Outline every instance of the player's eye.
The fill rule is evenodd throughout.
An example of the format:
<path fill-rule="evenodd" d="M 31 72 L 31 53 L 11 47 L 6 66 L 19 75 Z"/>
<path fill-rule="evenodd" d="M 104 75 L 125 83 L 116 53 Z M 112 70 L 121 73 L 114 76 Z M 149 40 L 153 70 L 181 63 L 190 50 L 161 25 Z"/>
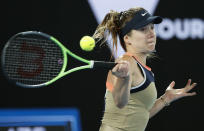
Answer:
<path fill-rule="evenodd" d="M 146 27 L 143 27 L 138 30 L 140 31 L 145 31 L 146 29 Z"/>
<path fill-rule="evenodd" d="M 154 24 L 152 24 L 151 27 L 151 29 L 154 29 Z"/>

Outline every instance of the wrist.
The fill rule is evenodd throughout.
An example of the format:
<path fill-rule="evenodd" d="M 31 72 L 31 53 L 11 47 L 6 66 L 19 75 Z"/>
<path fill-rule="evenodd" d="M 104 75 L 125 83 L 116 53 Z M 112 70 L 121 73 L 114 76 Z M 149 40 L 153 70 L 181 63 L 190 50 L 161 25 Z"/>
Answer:
<path fill-rule="evenodd" d="M 120 77 L 116 77 L 119 79 L 125 81 L 130 80 L 130 76 L 128 75 L 129 76 Z"/>
<path fill-rule="evenodd" d="M 169 103 L 168 101 L 164 95 L 160 97 L 160 99 L 164 104 L 165 106 L 169 106 L 170 105 L 170 101 Z"/>

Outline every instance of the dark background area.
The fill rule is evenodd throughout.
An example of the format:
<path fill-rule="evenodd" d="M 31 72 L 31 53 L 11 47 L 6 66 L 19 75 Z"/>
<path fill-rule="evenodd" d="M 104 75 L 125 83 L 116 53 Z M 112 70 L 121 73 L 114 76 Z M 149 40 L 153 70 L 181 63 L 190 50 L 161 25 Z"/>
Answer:
<path fill-rule="evenodd" d="M 102 60 L 108 61 L 110 58 L 110 54 L 109 50 L 106 46 L 102 46 L 97 45 L 94 51 L 90 52 L 85 52 L 80 49 L 79 42 L 80 38 L 85 35 L 92 35 L 97 26 L 97 22 L 87 1 L 83 0 L 54 0 L 50 1 L 46 0 L 23 0 L 19 1 L 9 0 L 2 0 L 0 6 L 0 14 L 1 18 L 0 23 L 0 45 L 1 51 L 9 38 L 13 35 L 19 32 L 33 30 L 44 32 L 54 36 L 73 52 L 87 59 Z M 189 131 L 202 129 L 203 103 L 202 89 L 203 85 L 203 54 L 203 39 L 198 39 L 192 40 L 190 38 L 182 41 L 175 38 L 167 41 L 159 39 L 158 38 L 157 51 L 158 58 L 150 60 L 148 63 L 151 67 L 155 75 L 156 83 L 159 96 L 163 94 L 167 86 L 174 80 L 176 84 L 175 88 L 183 88 L 189 78 L 198 83 L 198 86 L 193 91 L 197 91 L 197 95 L 192 97 L 187 97 L 174 102 L 168 107 L 166 107 L 154 117 L 150 121 L 146 131 L 156 131 L 160 130 L 165 131 Z M 105 84 L 107 72 L 106 70 L 83 70 L 64 77 L 47 87 L 35 89 L 27 89 L 14 86 L 7 82 L 2 73 L 0 79 L 1 83 L 0 92 L 0 108 L 20 108 L 61 107 L 75 107 L 80 109 L 82 126 L 83 131 L 97 131 L 100 125 L 100 121 L 102 116 L 105 88 Z M 203 4 L 201 0 L 199 1 L 175 1 L 162 1 L 160 2 L 155 14 L 170 18 L 173 20 L 175 17 L 186 18 L 203 18 L 202 7 Z M 74 66 L 75 66 L 75 63 L 70 63 Z"/>

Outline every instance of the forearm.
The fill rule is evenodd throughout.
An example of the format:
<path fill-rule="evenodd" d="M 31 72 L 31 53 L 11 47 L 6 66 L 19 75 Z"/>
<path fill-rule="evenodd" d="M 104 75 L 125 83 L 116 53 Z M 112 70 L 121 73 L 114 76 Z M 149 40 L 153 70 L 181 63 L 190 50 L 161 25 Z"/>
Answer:
<path fill-rule="evenodd" d="M 154 105 L 149 112 L 150 112 L 150 118 L 154 116 L 155 115 L 166 106 L 170 105 L 169 104 L 166 99 L 162 96 L 161 97 L 157 99 Z"/>
<path fill-rule="evenodd" d="M 116 78 L 118 79 L 114 82 L 114 86 L 113 93 L 112 91 L 113 96 L 116 106 L 120 108 L 124 107 L 127 103 L 129 98 L 130 93 L 129 89 L 130 91 L 130 79 L 128 76 L 127 78 L 123 79 L 125 78 Z"/>
<path fill-rule="evenodd" d="M 183 97 L 189 96 L 193 96 L 196 95 L 196 92 L 188 92 L 196 86 L 196 83 L 191 84 L 191 79 L 189 79 L 185 87 L 181 89 L 174 89 L 173 87 L 175 86 L 175 82 L 173 80 L 166 90 L 164 95 L 163 95 L 158 99 L 157 100 L 152 108 L 149 112 L 150 112 L 150 118 L 152 117 L 160 111 L 160 110 L 174 101 Z"/>

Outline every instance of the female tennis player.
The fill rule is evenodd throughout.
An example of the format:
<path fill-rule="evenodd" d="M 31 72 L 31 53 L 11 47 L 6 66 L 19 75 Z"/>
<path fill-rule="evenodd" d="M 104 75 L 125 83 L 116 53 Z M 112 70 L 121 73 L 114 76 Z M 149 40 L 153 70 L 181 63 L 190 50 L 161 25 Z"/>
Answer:
<path fill-rule="evenodd" d="M 196 94 L 195 92 L 191 93 L 189 91 L 195 87 L 197 83 L 192 83 L 190 78 L 185 87 L 180 89 L 174 89 L 175 82 L 174 81 L 170 83 L 165 92 L 161 97 L 157 98 L 157 93 L 154 81 L 154 76 L 152 72 L 151 73 L 151 68 L 146 65 L 146 61 L 149 56 L 154 52 L 156 43 L 156 36 L 154 28 L 154 24 L 158 24 L 162 22 L 162 18 L 158 16 L 153 16 L 144 9 L 139 7 L 137 8 L 132 8 L 128 10 L 122 12 L 110 11 L 105 17 L 101 24 L 97 28 L 93 36 L 96 39 L 107 38 L 107 33 L 111 33 L 112 39 L 113 47 L 117 47 L 117 37 L 119 37 L 120 43 L 126 53 L 115 61 L 118 63 L 108 74 L 107 81 L 106 85 L 107 89 L 105 97 L 105 109 L 100 131 L 144 131 L 147 125 L 149 119 L 159 112 L 163 108 L 168 105 L 172 102 L 183 97 L 188 96 L 192 96 Z"/>

